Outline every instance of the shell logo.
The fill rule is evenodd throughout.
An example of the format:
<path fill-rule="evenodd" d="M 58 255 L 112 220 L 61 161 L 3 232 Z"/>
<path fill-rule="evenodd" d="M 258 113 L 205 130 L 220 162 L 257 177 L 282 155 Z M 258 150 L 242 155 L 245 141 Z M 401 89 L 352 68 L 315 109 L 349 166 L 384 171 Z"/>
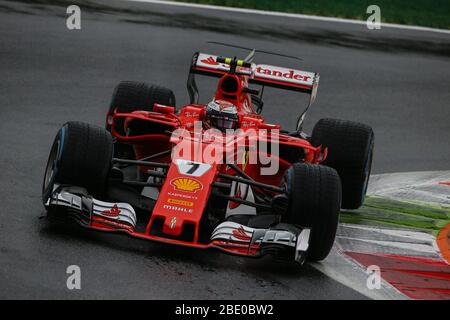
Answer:
<path fill-rule="evenodd" d="M 178 178 L 171 181 L 171 185 L 177 190 L 192 192 L 195 192 L 203 187 L 201 183 L 194 179 L 186 178 Z"/>

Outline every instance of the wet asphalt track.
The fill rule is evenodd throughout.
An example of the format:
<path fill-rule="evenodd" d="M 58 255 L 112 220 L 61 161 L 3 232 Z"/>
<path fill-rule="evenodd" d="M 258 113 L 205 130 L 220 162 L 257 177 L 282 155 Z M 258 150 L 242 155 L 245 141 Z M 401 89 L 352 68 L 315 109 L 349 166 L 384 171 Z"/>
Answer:
<path fill-rule="evenodd" d="M 365 298 L 358 293 L 323 275 L 308 265 L 302 269 L 273 263 L 269 260 L 256 261 L 227 256 L 216 252 L 202 252 L 86 231 L 73 226 L 55 226 L 37 218 L 43 213 L 40 197 L 41 180 L 49 148 L 56 131 L 66 120 L 80 120 L 102 125 L 113 87 L 121 80 L 142 80 L 172 87 L 180 104 L 188 101 L 185 85 L 190 57 L 195 50 L 204 50 L 218 54 L 244 53 L 205 44 L 207 40 L 226 41 L 247 46 L 299 55 L 305 59 L 304 64 L 261 54 L 256 61 L 295 67 L 320 72 L 321 80 L 317 102 L 309 114 L 306 128 L 310 130 L 319 117 L 340 117 L 364 122 L 373 126 L 376 134 L 375 173 L 402 171 L 447 169 L 450 162 L 450 35 L 392 29 L 369 31 L 362 26 L 228 13 L 132 3 L 104 1 L 82 5 L 82 31 L 68 31 L 65 26 L 65 7 L 34 3 L 0 1 L 0 266 L 0 298 L 81 298 L 270 299 Z M 292 128 L 299 104 L 296 95 L 267 89 L 265 113 L 268 119 Z M 66 290 L 66 267 L 72 264 L 80 265 L 82 272 L 82 291 Z"/>

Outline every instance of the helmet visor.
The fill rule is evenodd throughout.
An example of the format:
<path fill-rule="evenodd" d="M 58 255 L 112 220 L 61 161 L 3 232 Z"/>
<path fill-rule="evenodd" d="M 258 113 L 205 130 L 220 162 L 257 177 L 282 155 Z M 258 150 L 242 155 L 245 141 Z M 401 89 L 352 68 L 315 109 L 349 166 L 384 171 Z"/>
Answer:
<path fill-rule="evenodd" d="M 237 125 L 237 119 L 219 115 L 210 115 L 209 119 L 210 121 L 211 126 L 221 130 L 231 129 L 235 129 Z"/>

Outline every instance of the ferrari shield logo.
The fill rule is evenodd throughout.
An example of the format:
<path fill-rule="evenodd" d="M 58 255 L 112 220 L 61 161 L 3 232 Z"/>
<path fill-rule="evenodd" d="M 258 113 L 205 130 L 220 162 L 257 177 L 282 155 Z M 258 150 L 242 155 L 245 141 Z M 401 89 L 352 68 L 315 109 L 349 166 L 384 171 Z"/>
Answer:
<path fill-rule="evenodd" d="M 169 227 L 171 229 L 173 229 L 174 225 L 175 226 L 177 218 L 176 220 L 176 217 L 172 217 Z"/>

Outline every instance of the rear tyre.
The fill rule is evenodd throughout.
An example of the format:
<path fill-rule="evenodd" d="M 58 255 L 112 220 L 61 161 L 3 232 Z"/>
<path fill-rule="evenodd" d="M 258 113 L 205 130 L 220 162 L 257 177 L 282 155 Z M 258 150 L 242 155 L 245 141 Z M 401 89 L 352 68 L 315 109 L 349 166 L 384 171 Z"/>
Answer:
<path fill-rule="evenodd" d="M 333 168 L 338 172 L 341 179 L 342 185 L 342 208 L 349 209 L 357 209 L 363 204 L 366 193 L 370 175 L 373 155 L 374 143 L 374 134 L 372 128 L 364 124 L 356 122 L 333 119 L 321 119 L 314 127 L 311 139 L 312 144 L 316 146 L 321 145 L 328 148 L 328 153 L 326 159 L 322 164 Z"/>
<path fill-rule="evenodd" d="M 284 220 L 288 223 L 295 225 L 311 228 L 311 234 L 307 259 L 311 261 L 317 261 L 325 259 L 329 253 L 333 245 L 338 224 L 341 200 L 341 185 L 339 176 L 335 170 L 329 167 L 315 164 L 296 163 L 286 171 L 284 178 L 284 182 L 288 196 L 288 208 Z"/>
<path fill-rule="evenodd" d="M 106 129 L 111 132 L 111 127 L 110 120 L 112 115 L 115 111 L 119 113 L 128 113 L 139 110 L 146 111 L 153 111 L 153 107 L 155 103 L 175 107 L 176 101 L 174 93 L 169 89 L 159 86 L 146 84 L 142 82 L 126 81 L 121 81 L 116 87 L 114 91 L 108 113 L 106 125 Z M 115 143 L 114 150 L 114 158 L 135 159 L 134 151 L 129 144 Z M 124 118 L 118 118 L 115 123 L 115 130 L 122 135 L 126 135 L 124 125 Z"/>
<path fill-rule="evenodd" d="M 128 113 L 139 110 L 146 111 L 153 111 L 153 107 L 155 103 L 175 107 L 176 103 L 175 95 L 171 90 L 164 87 L 154 85 L 150 85 L 141 82 L 127 81 L 122 81 L 116 87 L 114 91 L 108 113 L 108 115 L 112 115 L 115 110 L 121 113 Z M 115 129 L 121 134 L 125 135 L 124 128 L 124 123 L 123 119 L 118 119 L 115 125 Z M 111 131 L 111 126 L 108 122 L 105 127 L 109 131 Z"/>
<path fill-rule="evenodd" d="M 155 103 L 176 107 L 176 101 L 174 93 L 169 89 L 161 86 L 151 85 L 142 82 L 126 81 L 121 81 L 116 87 L 114 91 L 108 113 L 106 125 L 106 129 L 111 132 L 110 118 L 115 111 L 119 113 L 130 113 L 134 111 L 153 111 L 153 107 Z M 136 160 L 135 152 L 131 145 L 117 142 L 114 142 L 114 157 L 117 158 Z M 124 118 L 120 118 L 115 121 L 115 130 L 122 135 L 126 135 L 124 124 Z M 127 170 L 126 175 L 133 179 L 145 180 L 148 178 L 137 170 L 135 171 Z M 132 187 L 140 193 L 144 189 L 140 185 Z"/>
<path fill-rule="evenodd" d="M 54 140 L 47 163 L 42 190 L 42 198 L 45 205 L 51 195 L 55 183 L 77 186 L 85 188 L 89 193 L 95 196 L 101 196 L 105 195 L 111 165 L 112 153 L 112 139 L 110 133 L 100 127 L 78 122 L 67 122 L 58 132 Z"/>

